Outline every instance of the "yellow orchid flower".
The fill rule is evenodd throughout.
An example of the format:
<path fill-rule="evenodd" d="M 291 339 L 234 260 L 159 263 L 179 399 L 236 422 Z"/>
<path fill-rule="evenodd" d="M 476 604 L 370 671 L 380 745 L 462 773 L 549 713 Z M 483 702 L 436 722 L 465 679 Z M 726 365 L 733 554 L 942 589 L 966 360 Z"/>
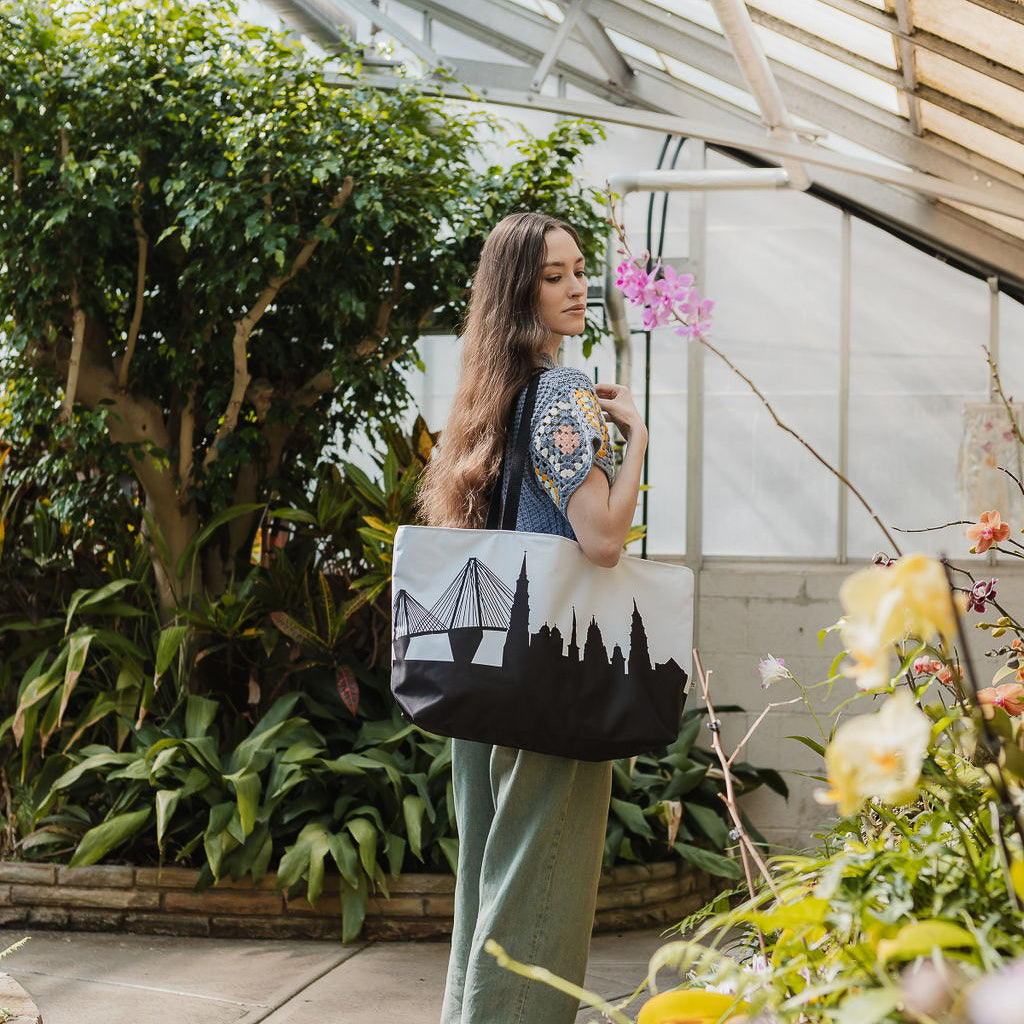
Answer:
<path fill-rule="evenodd" d="M 637 1024 L 715 1024 L 720 1021 L 731 1021 L 741 1017 L 749 1010 L 749 1004 L 737 1001 L 733 995 L 694 989 L 681 989 L 658 994 L 645 1002 L 640 1011 Z M 735 1010 L 727 1016 L 723 1016 L 731 1010 Z"/>
<path fill-rule="evenodd" d="M 867 798 L 874 798 L 891 805 L 906 803 L 916 795 L 921 768 L 931 738 L 931 720 L 919 710 L 908 692 L 903 689 L 887 700 L 877 713 L 854 717 L 840 726 L 826 749 L 825 758 L 828 777 L 832 789 L 814 794 L 820 803 L 838 803 L 839 814 L 846 815 L 854 813 Z"/>

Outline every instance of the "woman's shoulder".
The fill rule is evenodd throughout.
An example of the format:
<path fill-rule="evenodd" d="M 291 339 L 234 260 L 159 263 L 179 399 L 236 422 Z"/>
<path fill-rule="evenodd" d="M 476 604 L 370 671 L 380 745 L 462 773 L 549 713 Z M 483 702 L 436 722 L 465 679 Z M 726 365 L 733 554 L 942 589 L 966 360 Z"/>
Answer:
<path fill-rule="evenodd" d="M 594 393 L 594 383 L 586 373 L 574 367 L 556 366 L 544 373 L 540 380 L 540 389 L 546 393 L 566 393 L 571 394 L 578 390 L 583 390 Z"/>

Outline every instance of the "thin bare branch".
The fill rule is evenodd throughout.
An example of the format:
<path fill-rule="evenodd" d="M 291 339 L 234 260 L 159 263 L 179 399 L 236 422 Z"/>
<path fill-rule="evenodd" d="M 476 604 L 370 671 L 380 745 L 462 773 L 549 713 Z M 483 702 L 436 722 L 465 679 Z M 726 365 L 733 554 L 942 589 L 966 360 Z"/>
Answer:
<path fill-rule="evenodd" d="M 319 237 L 315 235 L 307 240 L 293 261 L 288 274 L 273 277 L 250 309 L 236 322 L 232 346 L 234 372 L 231 392 L 219 427 L 206 452 L 203 465 L 207 469 L 219 456 L 219 445 L 236 427 L 250 378 L 247 361 L 247 343 L 252 331 L 282 287 L 298 273 L 308 262 L 319 242 Z M 332 198 L 331 211 L 320 222 L 320 228 L 330 227 L 353 192 L 354 184 L 352 177 L 345 177 L 342 189 Z"/>
<path fill-rule="evenodd" d="M 780 419 L 770 402 L 753 381 L 736 366 L 725 354 L 702 335 L 697 335 L 696 340 L 720 359 L 740 378 L 761 401 L 776 425 L 795 439 L 823 466 L 839 480 L 857 499 L 888 540 L 897 556 L 902 554 L 901 549 L 873 509 L 859 490 L 841 471 L 836 468 L 796 431 Z"/>
<path fill-rule="evenodd" d="M 1010 422 L 1012 431 L 1018 443 L 1024 444 L 1024 436 L 1013 412 L 1012 405 L 1003 388 L 997 367 L 988 346 L 982 346 L 984 351 L 995 390 L 1003 404 Z"/>
<path fill-rule="evenodd" d="M 996 466 L 998 470 L 1003 472 L 1011 478 L 1016 483 L 1018 488 L 1024 496 L 1024 483 L 1013 473 L 1004 466 Z"/>
<path fill-rule="evenodd" d="M 712 746 L 722 767 L 726 790 L 725 794 L 720 795 L 733 822 L 735 832 L 738 837 L 741 857 L 750 897 L 755 898 L 754 883 L 749 860 L 753 860 L 769 888 L 777 897 L 778 895 L 769 871 L 754 844 L 748 836 L 736 803 L 735 790 L 729 761 L 726 757 L 721 740 L 719 720 L 710 696 L 709 683 L 709 674 L 704 671 L 698 652 L 694 648 L 692 652 L 695 669 L 701 684 L 702 694 L 709 716 L 709 724 L 712 735 Z"/>
<path fill-rule="evenodd" d="M 769 703 L 748 730 L 734 750 L 728 759 L 727 765 L 731 767 L 739 754 L 751 737 L 757 728 L 770 711 L 776 708 L 800 702 L 805 699 L 801 696 L 785 701 Z"/>
<path fill-rule="evenodd" d="M 72 341 L 65 392 L 59 414 L 60 422 L 67 424 L 71 421 L 72 411 L 79 380 L 86 325 L 86 317 L 80 303 L 77 276 L 72 276 L 70 296 L 73 314 Z"/>
<path fill-rule="evenodd" d="M 133 215 L 133 226 L 137 243 L 136 291 L 132 318 L 127 335 L 125 350 L 118 373 L 118 386 L 123 389 L 127 387 L 129 367 L 134 354 L 141 325 L 144 301 L 149 238 L 141 219 L 141 209 L 142 181 L 136 178 L 132 205 Z"/>
<path fill-rule="evenodd" d="M 908 534 L 915 533 L 931 532 L 957 525 L 974 525 L 973 521 L 961 520 L 956 521 L 951 521 L 945 524 L 930 527 L 920 528 L 906 528 L 892 527 L 896 531 Z"/>

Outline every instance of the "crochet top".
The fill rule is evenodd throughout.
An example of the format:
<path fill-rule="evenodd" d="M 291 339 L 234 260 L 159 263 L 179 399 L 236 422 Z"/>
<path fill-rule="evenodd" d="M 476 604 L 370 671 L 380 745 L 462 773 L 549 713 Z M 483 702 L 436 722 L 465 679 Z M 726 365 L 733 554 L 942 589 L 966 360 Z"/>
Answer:
<path fill-rule="evenodd" d="M 565 513 L 570 498 L 595 465 L 604 471 L 611 485 L 614 477 L 614 462 L 609 432 L 592 383 L 585 373 L 573 368 L 553 366 L 540 375 L 531 426 L 530 456 L 524 472 L 516 530 L 559 535 L 575 540 L 575 535 Z M 519 427 L 525 396 L 525 388 L 516 400 L 513 422 L 506 444 L 506 470 L 502 488 L 507 488 L 512 445 Z"/>

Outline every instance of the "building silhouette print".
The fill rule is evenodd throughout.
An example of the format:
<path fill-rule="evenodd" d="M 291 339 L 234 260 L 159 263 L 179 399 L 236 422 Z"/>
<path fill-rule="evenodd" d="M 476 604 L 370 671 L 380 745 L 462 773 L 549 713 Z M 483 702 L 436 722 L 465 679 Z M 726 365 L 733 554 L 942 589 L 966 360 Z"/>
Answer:
<path fill-rule="evenodd" d="M 630 625 L 628 654 L 616 643 L 610 654 L 596 618 L 591 616 L 582 650 L 578 643 L 576 613 L 573 609 L 572 629 L 567 650 L 560 628 L 545 623 L 530 635 L 529 580 L 525 553 L 514 593 L 478 558 L 471 558 L 430 609 L 402 588 L 395 596 L 393 607 L 393 642 L 395 666 L 404 665 L 413 637 L 447 633 L 451 652 L 450 671 L 468 683 L 471 677 L 494 674 L 515 678 L 558 679 L 561 688 L 584 700 L 588 694 L 629 693 L 631 687 L 614 685 L 628 681 L 646 691 L 657 681 L 676 683 L 680 692 L 686 684 L 687 674 L 673 658 L 662 664 L 652 664 L 643 619 L 634 598 Z M 485 630 L 506 631 L 500 666 L 472 664 Z M 441 666 L 446 662 L 409 660 L 410 664 Z"/>

